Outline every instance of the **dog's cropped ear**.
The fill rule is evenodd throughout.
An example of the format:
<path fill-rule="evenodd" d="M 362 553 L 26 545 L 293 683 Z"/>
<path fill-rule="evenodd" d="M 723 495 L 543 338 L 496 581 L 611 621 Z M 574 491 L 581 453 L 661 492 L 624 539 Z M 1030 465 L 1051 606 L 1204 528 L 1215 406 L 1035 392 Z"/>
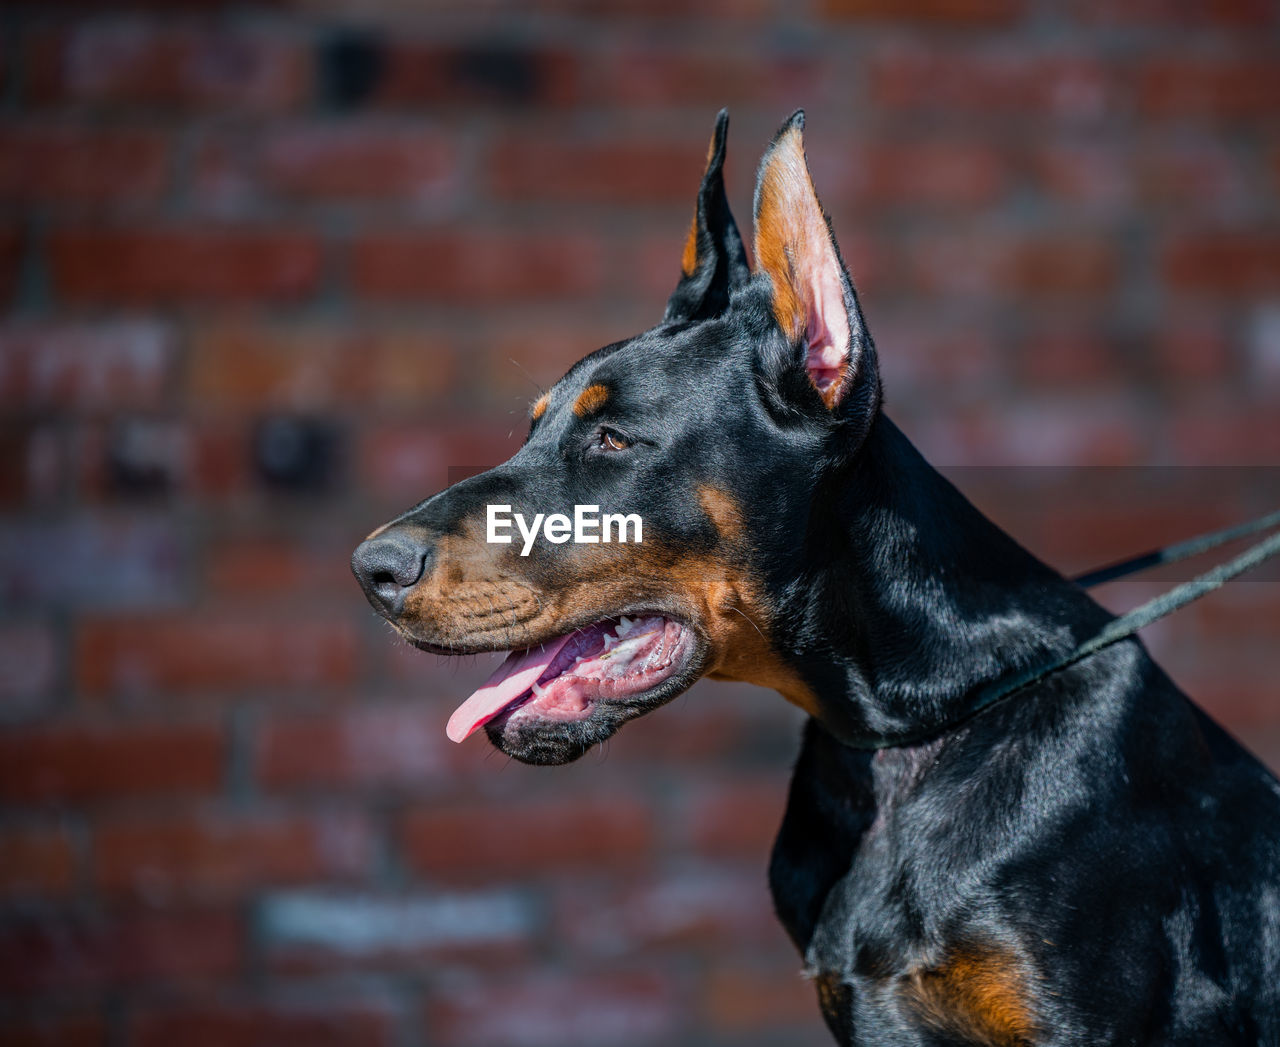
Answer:
<path fill-rule="evenodd" d="M 771 283 L 773 316 L 827 407 L 842 416 L 870 415 L 880 400 L 874 346 L 861 315 L 857 297 L 811 179 L 803 148 L 804 113 L 798 110 L 779 131 L 761 161 L 754 200 L 756 265 Z"/>
<path fill-rule="evenodd" d="M 730 292 L 749 278 L 749 269 L 742 240 L 730 210 L 723 181 L 723 172 L 728 124 L 728 110 L 720 110 L 708 152 L 707 164 L 698 195 L 695 212 L 682 257 L 680 281 L 668 301 L 664 320 L 670 322 L 703 319 L 719 315 L 727 308 Z"/>

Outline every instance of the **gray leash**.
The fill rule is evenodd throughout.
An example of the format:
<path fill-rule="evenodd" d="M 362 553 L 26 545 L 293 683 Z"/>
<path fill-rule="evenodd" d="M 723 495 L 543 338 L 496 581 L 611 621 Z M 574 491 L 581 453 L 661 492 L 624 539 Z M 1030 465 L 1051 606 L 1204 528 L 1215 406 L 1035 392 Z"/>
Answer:
<path fill-rule="evenodd" d="M 1205 534 L 1093 570 L 1072 579 L 1080 586 L 1087 589 L 1155 566 L 1177 562 L 1231 541 L 1280 526 L 1280 509 L 1252 521 Z"/>
<path fill-rule="evenodd" d="M 914 744 L 953 728 L 1054 673 L 1133 635 L 1143 628 L 1167 616 L 1280 553 L 1280 531 L 1248 547 L 1240 554 L 1114 619 L 1100 631 L 1065 655 L 1029 668 L 979 689 L 974 705 L 960 718 L 948 724 L 906 737 L 878 739 L 859 748 L 880 749 Z M 1076 583 L 1086 586 L 1137 572 L 1155 564 L 1175 562 L 1239 537 L 1280 526 L 1280 512 L 1274 512 L 1251 522 L 1201 536 L 1081 576 Z"/>

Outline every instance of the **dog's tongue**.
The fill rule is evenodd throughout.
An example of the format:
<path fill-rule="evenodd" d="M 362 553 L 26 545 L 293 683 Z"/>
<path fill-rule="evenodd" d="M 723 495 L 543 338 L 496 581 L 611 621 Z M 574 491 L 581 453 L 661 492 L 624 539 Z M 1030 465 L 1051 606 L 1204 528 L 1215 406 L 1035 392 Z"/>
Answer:
<path fill-rule="evenodd" d="M 512 652 L 483 685 L 455 710 L 447 724 L 446 734 L 454 743 L 462 741 L 535 684 L 573 634 L 567 634 L 548 643 L 521 653 Z"/>

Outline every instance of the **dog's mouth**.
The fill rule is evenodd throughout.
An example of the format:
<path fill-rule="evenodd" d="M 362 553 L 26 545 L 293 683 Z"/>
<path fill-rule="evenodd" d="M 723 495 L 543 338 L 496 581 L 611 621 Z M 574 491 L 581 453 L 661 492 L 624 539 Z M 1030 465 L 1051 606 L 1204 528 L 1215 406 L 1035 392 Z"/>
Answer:
<path fill-rule="evenodd" d="M 492 737 L 496 730 L 560 723 L 567 726 L 590 718 L 602 704 L 622 710 L 633 706 L 635 714 L 657 701 L 671 697 L 665 686 L 685 675 L 697 646 L 692 630 L 677 620 L 654 613 L 643 613 L 637 616 L 606 619 L 525 650 L 512 651 L 487 681 L 454 712 L 447 726 L 448 737 L 458 743 L 486 724 Z"/>

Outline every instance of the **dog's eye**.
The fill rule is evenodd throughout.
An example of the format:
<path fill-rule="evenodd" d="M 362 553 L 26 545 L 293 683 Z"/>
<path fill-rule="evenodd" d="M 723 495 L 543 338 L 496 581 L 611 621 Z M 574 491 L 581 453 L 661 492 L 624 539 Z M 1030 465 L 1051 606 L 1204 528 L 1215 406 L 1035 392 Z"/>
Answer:
<path fill-rule="evenodd" d="M 609 451 L 617 451 L 626 450 L 631 446 L 631 442 L 617 432 L 607 429 L 602 429 L 599 435 L 597 446 L 600 450 Z"/>

